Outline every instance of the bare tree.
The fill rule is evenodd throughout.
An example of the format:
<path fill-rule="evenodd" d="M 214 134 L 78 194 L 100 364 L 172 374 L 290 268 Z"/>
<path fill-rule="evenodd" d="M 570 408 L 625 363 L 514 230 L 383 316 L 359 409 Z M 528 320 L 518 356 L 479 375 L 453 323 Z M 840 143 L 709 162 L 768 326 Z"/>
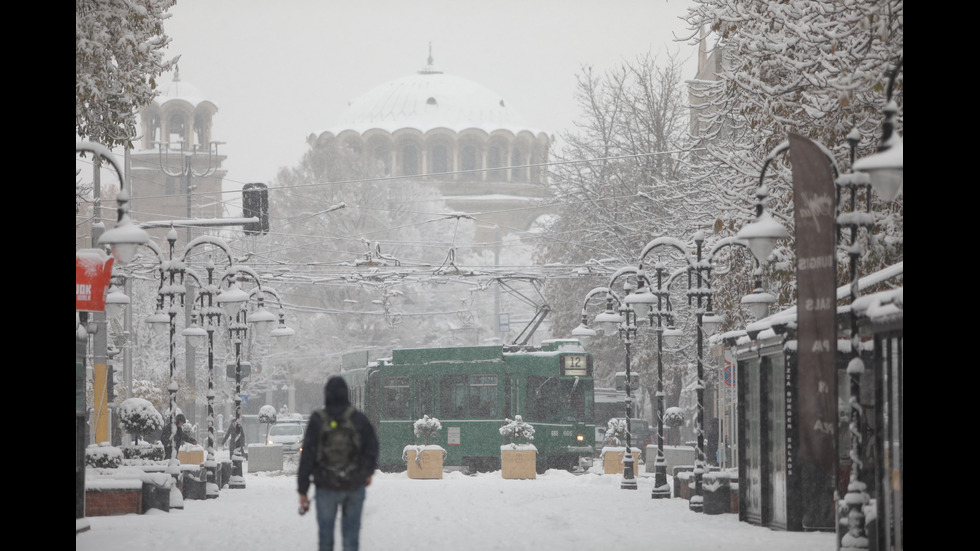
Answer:
<path fill-rule="evenodd" d="M 705 196 L 687 176 L 687 115 L 681 82 L 681 66 L 675 55 L 668 55 L 662 63 L 648 53 L 600 76 L 585 66 L 578 78 L 577 98 L 583 114 L 574 131 L 561 136 L 564 147 L 556 156 L 557 162 L 549 180 L 555 185 L 557 217 L 550 227 L 538 252 L 538 261 L 578 264 L 592 277 L 550 280 L 545 292 L 554 311 L 564 313 L 552 321 L 554 334 L 568 335 L 578 323 L 584 297 L 592 287 L 605 286 L 612 271 L 625 265 L 636 265 L 641 248 L 656 236 L 684 237 L 702 224 L 711 223 Z M 608 335 L 589 346 L 597 358 L 597 385 L 612 386 L 615 373 L 624 369 L 625 351 L 617 336 Z M 641 333 L 631 362 L 652 395 L 655 376 L 641 374 L 654 363 L 656 351 L 651 335 Z M 605 305 L 589 304 L 592 315 Z"/>

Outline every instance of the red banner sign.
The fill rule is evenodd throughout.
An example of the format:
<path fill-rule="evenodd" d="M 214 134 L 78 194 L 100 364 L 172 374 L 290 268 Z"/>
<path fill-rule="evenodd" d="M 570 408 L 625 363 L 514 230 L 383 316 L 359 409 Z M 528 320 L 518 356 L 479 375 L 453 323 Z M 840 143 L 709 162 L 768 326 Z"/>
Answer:
<path fill-rule="evenodd" d="M 98 249 L 84 249 L 76 251 L 76 311 L 104 312 L 108 287 L 110 283 L 113 261 L 114 259 L 103 251 Z"/>

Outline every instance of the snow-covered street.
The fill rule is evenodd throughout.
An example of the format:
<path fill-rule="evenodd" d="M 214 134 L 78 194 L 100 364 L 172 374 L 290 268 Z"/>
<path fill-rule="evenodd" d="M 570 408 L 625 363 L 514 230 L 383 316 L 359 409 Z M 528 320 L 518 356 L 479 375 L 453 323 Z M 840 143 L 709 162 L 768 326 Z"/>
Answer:
<path fill-rule="evenodd" d="M 406 473 L 376 473 L 369 490 L 362 524 L 361 549 L 368 551 L 417 547 L 429 550 L 564 550 L 657 549 L 661 551 L 754 550 L 830 551 L 835 548 L 833 533 L 779 532 L 738 521 L 736 514 L 708 515 L 689 512 L 686 499 L 651 500 L 652 476 L 639 476 L 637 491 L 620 490 L 621 476 L 592 474 L 576 475 L 551 469 L 534 480 L 503 480 L 498 472 L 470 476 L 448 471 L 443 480 L 411 480 Z M 315 514 L 298 515 L 295 475 L 287 471 L 247 474 L 245 490 L 224 489 L 216 500 L 184 500 L 184 510 L 109 517 L 89 517 L 90 530 L 76 535 L 76 551 L 133 551 L 174 549 L 291 550 L 316 549 L 317 542 Z"/>

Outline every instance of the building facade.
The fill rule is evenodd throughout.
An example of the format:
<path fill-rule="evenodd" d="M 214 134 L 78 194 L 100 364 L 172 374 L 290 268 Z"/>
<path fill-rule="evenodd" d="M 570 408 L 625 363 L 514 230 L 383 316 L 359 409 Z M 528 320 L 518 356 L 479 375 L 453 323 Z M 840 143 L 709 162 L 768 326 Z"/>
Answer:
<path fill-rule="evenodd" d="M 217 145 L 212 134 L 213 118 L 218 111 L 218 106 L 209 100 L 194 86 L 182 81 L 177 69 L 171 82 L 161 87 L 155 100 L 141 111 L 140 118 L 142 133 L 129 156 L 129 178 L 131 197 L 131 209 L 135 219 L 142 223 L 175 220 L 220 218 L 224 216 L 222 197 L 222 180 L 227 172 L 220 167 L 225 157 L 216 153 Z M 161 237 L 168 229 L 148 230 L 156 237 Z"/>
<path fill-rule="evenodd" d="M 547 167 L 551 138 L 544 132 L 528 126 L 518 112 L 497 93 L 475 82 L 445 73 L 435 68 L 430 54 L 427 64 L 415 74 L 389 81 L 369 91 L 351 102 L 334 127 L 308 137 L 310 147 L 326 149 L 339 145 L 365 162 L 374 164 L 379 174 L 391 178 L 403 178 L 437 189 L 450 208 L 460 212 L 473 213 L 477 226 L 476 242 L 498 241 L 501 233 L 525 231 L 549 211 L 536 202 L 551 196 L 547 185 Z"/>

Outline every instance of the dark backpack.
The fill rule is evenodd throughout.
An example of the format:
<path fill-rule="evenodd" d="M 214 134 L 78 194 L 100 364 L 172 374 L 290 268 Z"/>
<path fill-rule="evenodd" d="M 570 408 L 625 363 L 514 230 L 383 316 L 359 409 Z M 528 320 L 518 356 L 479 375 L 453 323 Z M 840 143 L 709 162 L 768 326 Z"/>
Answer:
<path fill-rule="evenodd" d="M 317 486 L 325 486 L 338 489 L 351 489 L 360 482 L 357 478 L 360 468 L 359 456 L 361 448 L 360 435 L 351 418 L 356 409 L 350 405 L 338 419 L 331 419 L 325 410 L 318 410 L 316 414 L 321 418 L 321 429 L 318 439 L 314 467 L 314 480 Z"/>

